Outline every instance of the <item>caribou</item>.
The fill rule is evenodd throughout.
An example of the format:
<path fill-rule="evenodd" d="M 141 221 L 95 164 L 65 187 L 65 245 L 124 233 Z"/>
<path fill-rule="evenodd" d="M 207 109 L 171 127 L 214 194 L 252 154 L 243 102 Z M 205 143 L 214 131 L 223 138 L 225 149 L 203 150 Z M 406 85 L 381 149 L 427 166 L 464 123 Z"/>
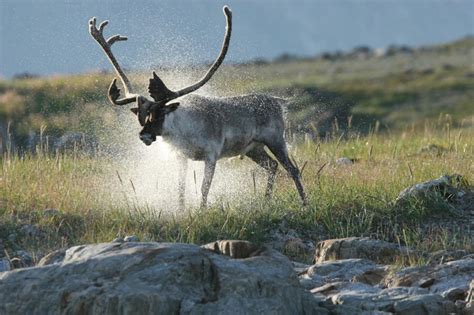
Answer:
<path fill-rule="evenodd" d="M 241 156 L 250 158 L 268 173 L 268 177 L 265 195 L 270 198 L 273 188 L 278 164 L 266 151 L 265 146 L 281 164 L 293 179 L 302 202 L 306 204 L 307 200 L 301 180 L 300 171 L 290 159 L 284 136 L 285 127 L 282 107 L 286 105 L 286 101 L 280 98 L 256 94 L 220 98 L 191 94 L 209 81 L 222 63 L 228 50 L 232 29 L 232 11 L 225 5 L 223 11 L 226 18 L 226 30 L 222 47 L 218 57 L 203 77 L 194 84 L 176 91 L 170 90 L 154 71 L 149 83 L 148 90 L 153 101 L 142 95 L 133 93 L 132 85 L 112 53 L 111 47 L 115 42 L 128 40 L 126 36 L 114 35 L 106 40 L 102 34 L 109 21 L 103 21 L 97 28 L 95 16 L 89 20 L 89 33 L 102 48 L 112 65 L 123 86 L 125 97 L 121 98 L 116 78 L 110 83 L 108 94 L 109 101 L 115 105 L 138 104 L 130 110 L 137 115 L 139 123 L 143 127 L 139 134 L 140 139 L 147 147 L 160 137 L 177 151 L 180 166 L 178 190 L 180 207 L 184 207 L 185 199 L 185 181 L 188 159 L 204 162 L 204 176 L 201 188 L 202 197 L 201 206 L 206 208 L 208 195 L 218 159 L 226 157 Z"/>

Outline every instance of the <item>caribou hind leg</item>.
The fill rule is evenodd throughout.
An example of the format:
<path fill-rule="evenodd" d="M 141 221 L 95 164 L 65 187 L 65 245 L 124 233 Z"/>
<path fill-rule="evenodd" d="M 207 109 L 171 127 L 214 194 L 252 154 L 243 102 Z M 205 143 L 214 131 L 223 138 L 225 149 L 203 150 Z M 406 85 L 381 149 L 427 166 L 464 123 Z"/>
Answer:
<path fill-rule="evenodd" d="M 263 146 L 258 146 L 245 154 L 261 167 L 265 169 L 268 174 L 268 178 L 266 191 L 265 196 L 268 198 L 270 198 L 272 194 L 276 171 L 278 166 L 278 163 L 268 155 Z"/>
<path fill-rule="evenodd" d="M 210 188 L 214 174 L 215 169 L 216 165 L 216 161 L 214 160 L 205 160 L 204 176 L 201 188 L 202 196 L 201 207 L 203 208 L 207 207 L 207 199 Z"/>
<path fill-rule="evenodd" d="M 179 166 L 178 185 L 178 192 L 179 196 L 178 199 L 179 205 L 178 205 L 180 210 L 184 210 L 185 208 L 185 197 L 186 181 L 187 167 L 188 163 L 187 162 L 187 158 L 183 156 L 179 156 L 178 159 Z"/>
<path fill-rule="evenodd" d="M 266 144 L 267 146 L 277 159 L 282 165 L 292 178 L 296 186 L 298 192 L 302 201 L 305 206 L 307 205 L 307 198 L 303 186 L 301 182 L 301 178 L 300 173 L 297 167 L 293 164 L 289 158 L 287 149 L 286 144 L 282 138 L 281 141 L 278 141 Z"/>

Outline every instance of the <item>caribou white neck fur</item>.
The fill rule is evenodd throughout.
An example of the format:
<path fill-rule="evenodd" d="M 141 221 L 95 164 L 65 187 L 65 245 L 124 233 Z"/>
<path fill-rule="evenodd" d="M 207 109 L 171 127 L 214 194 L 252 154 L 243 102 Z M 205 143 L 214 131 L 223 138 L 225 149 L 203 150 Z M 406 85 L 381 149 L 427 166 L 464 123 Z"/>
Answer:
<path fill-rule="evenodd" d="M 202 195 L 202 206 L 207 205 L 207 199 L 217 160 L 224 157 L 239 156 L 247 156 L 267 171 L 268 177 L 266 195 L 271 195 L 278 163 L 266 152 L 265 147 L 269 149 L 293 179 L 302 201 L 306 204 L 306 196 L 300 178 L 299 170 L 289 159 L 286 144 L 284 140 L 284 122 L 282 112 L 283 99 L 264 95 L 255 94 L 223 98 L 214 98 L 190 94 L 208 82 L 222 63 L 228 50 L 232 27 L 232 13 L 226 5 L 223 9 L 227 22 L 224 40 L 219 56 L 202 79 L 192 85 L 177 91 L 170 91 L 154 71 L 148 89 L 153 102 L 144 96 L 132 93 L 132 86 L 111 51 L 111 47 L 115 42 L 127 40 L 125 36 L 115 35 L 106 40 L 103 36 L 103 30 L 109 21 L 103 21 L 97 29 L 95 17 L 89 21 L 89 31 L 91 35 L 103 49 L 121 81 L 125 91 L 125 97 L 120 99 L 120 92 L 114 79 L 109 88 L 109 100 L 117 106 L 137 102 L 137 107 L 131 109 L 138 117 L 139 122 L 143 127 L 139 138 L 147 145 L 151 145 L 159 135 L 179 152 L 180 167 L 179 196 L 180 204 L 184 206 L 185 177 L 188 159 L 204 161 L 205 166 L 204 177 L 201 189 Z"/>

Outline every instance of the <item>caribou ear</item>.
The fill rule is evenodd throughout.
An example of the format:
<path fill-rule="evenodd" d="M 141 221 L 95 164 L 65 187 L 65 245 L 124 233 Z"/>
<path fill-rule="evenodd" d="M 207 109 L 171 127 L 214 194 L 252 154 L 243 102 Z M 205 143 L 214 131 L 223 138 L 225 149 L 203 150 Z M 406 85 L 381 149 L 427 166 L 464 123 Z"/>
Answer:
<path fill-rule="evenodd" d="M 165 115 L 170 113 L 176 110 L 178 107 L 180 103 L 171 103 L 173 104 L 166 105 L 165 108 Z"/>
<path fill-rule="evenodd" d="M 172 98 L 176 98 L 174 92 L 168 89 L 161 79 L 157 76 L 157 75 L 153 70 L 153 76 L 154 77 L 149 80 L 149 85 L 148 90 L 150 94 L 150 96 L 155 100 L 153 101 L 158 102 Z"/>
<path fill-rule="evenodd" d="M 131 112 L 135 114 L 136 115 L 138 115 L 139 108 L 137 107 L 135 108 L 130 108 Z"/>

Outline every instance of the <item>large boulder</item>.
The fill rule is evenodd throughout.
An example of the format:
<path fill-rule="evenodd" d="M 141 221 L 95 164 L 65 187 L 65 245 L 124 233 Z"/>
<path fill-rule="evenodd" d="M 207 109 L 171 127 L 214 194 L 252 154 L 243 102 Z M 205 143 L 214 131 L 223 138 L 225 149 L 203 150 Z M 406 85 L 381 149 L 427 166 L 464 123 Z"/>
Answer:
<path fill-rule="evenodd" d="M 317 307 L 309 292 L 303 290 L 289 260 L 276 251 L 264 249 L 257 251 L 253 245 L 221 242 L 202 248 L 198 246 L 186 244 L 122 242 L 71 247 L 64 254 L 58 253 L 42 266 L 9 271 L 0 273 L 0 314 L 197 314 L 295 314 L 328 312 Z M 219 253 L 241 257 L 237 259 Z"/>
<path fill-rule="evenodd" d="M 398 257 L 406 254 L 411 251 L 406 247 L 380 240 L 364 237 L 348 237 L 350 238 L 332 239 L 322 241 L 317 244 L 314 261 L 316 263 L 333 260 L 359 258 L 367 259 L 381 263 L 389 263 L 394 261 Z"/>

